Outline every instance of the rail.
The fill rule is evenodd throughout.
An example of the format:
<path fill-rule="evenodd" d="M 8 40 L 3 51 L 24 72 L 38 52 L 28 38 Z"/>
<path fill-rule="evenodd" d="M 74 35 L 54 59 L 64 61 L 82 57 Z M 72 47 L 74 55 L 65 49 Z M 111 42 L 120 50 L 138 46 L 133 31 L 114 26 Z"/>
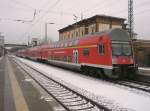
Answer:
<path fill-rule="evenodd" d="M 115 82 L 114 83 L 125 86 L 136 89 L 141 90 L 147 92 L 149 92 L 150 94 L 150 84 L 149 83 L 136 80 L 119 80 Z"/>

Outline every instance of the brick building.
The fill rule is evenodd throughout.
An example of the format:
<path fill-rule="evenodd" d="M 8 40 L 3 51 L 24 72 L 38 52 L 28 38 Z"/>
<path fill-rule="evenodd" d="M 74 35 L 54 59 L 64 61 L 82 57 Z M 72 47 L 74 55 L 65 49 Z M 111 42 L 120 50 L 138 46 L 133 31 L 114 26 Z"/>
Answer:
<path fill-rule="evenodd" d="M 102 15 L 95 15 L 95 16 L 85 19 L 82 20 L 78 22 L 63 28 L 59 30 L 59 40 L 62 41 L 60 40 L 65 40 L 73 38 L 78 38 L 83 37 L 87 34 L 91 34 L 92 33 L 104 31 L 112 28 L 121 28 L 125 29 L 126 28 L 126 24 L 124 24 L 125 19 L 123 18 L 114 17 L 110 16 Z"/>

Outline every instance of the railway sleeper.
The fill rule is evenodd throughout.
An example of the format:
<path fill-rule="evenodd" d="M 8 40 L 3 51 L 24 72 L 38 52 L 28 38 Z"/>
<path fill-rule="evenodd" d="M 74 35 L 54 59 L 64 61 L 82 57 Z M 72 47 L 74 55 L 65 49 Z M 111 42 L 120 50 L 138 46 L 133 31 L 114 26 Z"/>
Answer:
<path fill-rule="evenodd" d="M 64 99 L 71 99 L 78 98 L 78 96 L 77 95 L 73 96 L 75 95 L 71 96 L 63 97 L 57 97 L 56 95 L 57 98 Z"/>
<path fill-rule="evenodd" d="M 88 102 L 86 101 L 84 102 L 74 102 L 74 104 L 68 103 L 70 104 L 65 105 L 68 106 L 76 106 L 88 104 Z"/>
<path fill-rule="evenodd" d="M 75 110 L 87 110 L 92 109 L 96 106 L 94 106 L 90 103 L 88 103 L 88 104 L 76 106 L 72 106 L 68 108 L 70 109 Z"/>
<path fill-rule="evenodd" d="M 46 88 L 50 91 L 58 93 L 56 92 L 60 93 L 58 92 L 70 92 L 70 91 L 62 89 L 63 90 L 59 89 L 56 89 L 58 90 L 51 88 Z"/>
<path fill-rule="evenodd" d="M 70 100 L 64 101 L 62 100 L 63 103 L 68 103 L 75 102 L 79 102 L 85 100 L 82 98 L 81 98 L 74 100 Z"/>
<path fill-rule="evenodd" d="M 66 94 L 66 96 L 64 93 L 63 95 L 59 95 L 56 97 L 61 97 L 68 96 L 72 96 L 76 94 L 68 94 L 70 95 Z"/>
<path fill-rule="evenodd" d="M 60 91 L 58 92 L 54 91 L 50 91 L 50 92 L 55 94 L 58 95 L 63 95 L 71 93 L 69 91 L 65 92 Z"/>

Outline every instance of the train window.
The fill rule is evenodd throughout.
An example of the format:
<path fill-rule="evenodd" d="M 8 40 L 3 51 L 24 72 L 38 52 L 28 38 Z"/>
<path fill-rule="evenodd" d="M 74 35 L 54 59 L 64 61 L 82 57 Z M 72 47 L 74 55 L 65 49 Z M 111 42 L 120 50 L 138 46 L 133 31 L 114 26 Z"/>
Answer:
<path fill-rule="evenodd" d="M 89 56 L 89 48 L 84 48 L 83 51 L 83 55 L 85 56 Z"/>
<path fill-rule="evenodd" d="M 71 41 L 70 46 L 73 46 L 73 42 L 72 43 Z"/>
<path fill-rule="evenodd" d="M 67 61 L 67 57 L 65 56 L 64 55 L 63 61 L 67 62 L 65 61 Z"/>
<path fill-rule="evenodd" d="M 98 49 L 99 53 L 103 55 L 105 53 L 104 50 L 104 44 L 99 44 Z"/>
<path fill-rule="evenodd" d="M 118 43 L 113 43 L 112 46 L 112 54 L 116 56 L 123 55 L 128 56 L 132 54 L 131 45 L 129 44 L 118 44 L 120 43 L 116 44 Z"/>
<path fill-rule="evenodd" d="M 72 62 L 72 57 L 70 56 L 68 56 L 68 62 Z"/>
<path fill-rule="evenodd" d="M 72 46 L 72 42 L 69 42 L 69 46 Z"/>
<path fill-rule="evenodd" d="M 73 46 L 77 45 L 78 44 L 78 40 L 76 40 L 73 42 Z"/>

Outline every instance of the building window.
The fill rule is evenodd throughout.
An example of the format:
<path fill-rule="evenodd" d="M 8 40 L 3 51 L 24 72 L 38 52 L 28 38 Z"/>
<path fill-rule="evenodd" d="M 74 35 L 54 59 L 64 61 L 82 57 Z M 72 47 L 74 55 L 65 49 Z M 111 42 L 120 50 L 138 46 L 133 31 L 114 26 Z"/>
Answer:
<path fill-rule="evenodd" d="M 100 23 L 99 22 L 99 27 L 98 31 L 100 32 L 103 31 L 111 29 L 110 28 L 110 24 Z"/>
<path fill-rule="evenodd" d="M 92 34 L 94 31 L 94 27 L 90 28 L 92 29 Z"/>
<path fill-rule="evenodd" d="M 82 29 L 82 36 L 84 36 L 84 31 Z"/>
<path fill-rule="evenodd" d="M 78 36 L 78 32 L 76 32 L 76 38 Z"/>
<path fill-rule="evenodd" d="M 105 53 L 104 48 L 104 44 L 100 44 L 99 43 L 98 48 L 99 53 L 103 55 Z"/>
<path fill-rule="evenodd" d="M 84 48 L 83 51 L 83 55 L 85 56 L 89 56 L 89 48 Z"/>
<path fill-rule="evenodd" d="M 120 28 L 121 30 L 122 26 L 120 25 L 112 25 L 112 28 Z"/>

